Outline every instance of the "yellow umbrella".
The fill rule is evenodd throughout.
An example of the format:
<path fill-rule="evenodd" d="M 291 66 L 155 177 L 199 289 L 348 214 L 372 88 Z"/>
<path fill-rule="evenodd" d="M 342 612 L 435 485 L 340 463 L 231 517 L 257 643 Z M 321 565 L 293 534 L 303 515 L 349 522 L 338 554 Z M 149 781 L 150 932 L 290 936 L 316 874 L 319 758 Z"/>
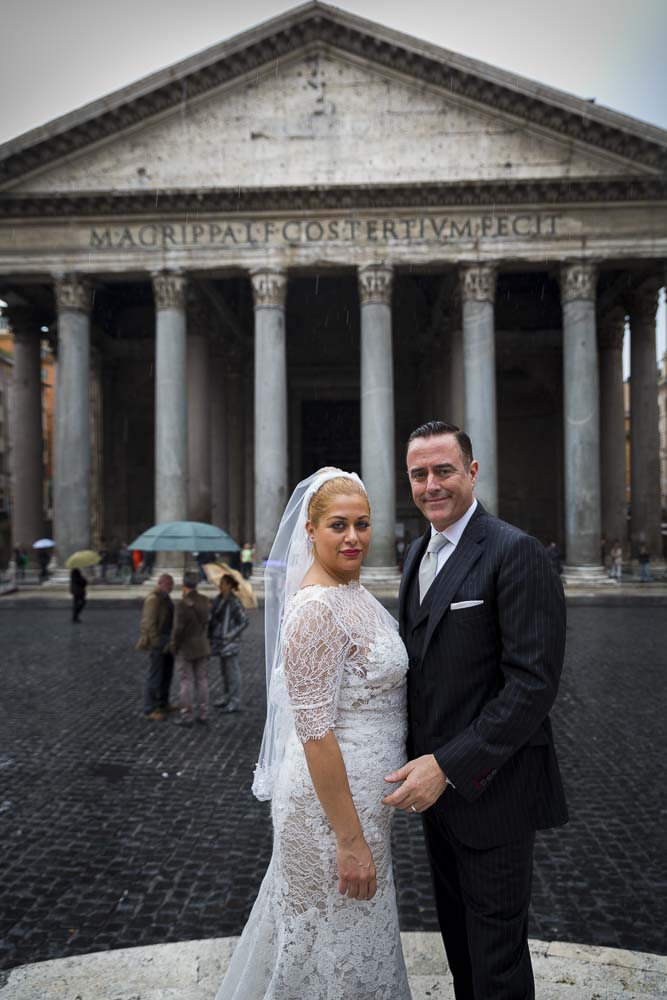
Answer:
<path fill-rule="evenodd" d="M 91 550 L 80 550 L 70 555 L 66 561 L 65 567 L 70 570 L 75 568 L 82 569 L 98 564 L 101 560 L 101 556 L 97 553 Z"/>
<path fill-rule="evenodd" d="M 239 572 L 223 562 L 218 563 L 210 563 L 204 564 L 204 571 L 208 579 L 214 586 L 218 586 L 220 580 L 223 575 L 230 575 L 238 582 L 239 586 L 236 593 L 244 607 L 248 609 L 257 609 L 257 601 L 252 587 L 249 581 L 245 580 Z"/>

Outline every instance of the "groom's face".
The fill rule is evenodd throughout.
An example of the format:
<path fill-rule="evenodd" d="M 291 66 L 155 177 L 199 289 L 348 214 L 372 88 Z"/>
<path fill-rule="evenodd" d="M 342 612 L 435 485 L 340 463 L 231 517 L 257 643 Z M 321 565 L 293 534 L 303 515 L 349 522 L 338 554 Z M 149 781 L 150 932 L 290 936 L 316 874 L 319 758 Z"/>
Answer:
<path fill-rule="evenodd" d="M 437 531 L 442 531 L 463 516 L 473 501 L 473 491 L 479 464 L 473 460 L 467 469 L 458 443 L 454 435 L 446 434 L 423 438 L 417 438 L 410 443 L 407 454 L 407 468 L 414 502 Z"/>

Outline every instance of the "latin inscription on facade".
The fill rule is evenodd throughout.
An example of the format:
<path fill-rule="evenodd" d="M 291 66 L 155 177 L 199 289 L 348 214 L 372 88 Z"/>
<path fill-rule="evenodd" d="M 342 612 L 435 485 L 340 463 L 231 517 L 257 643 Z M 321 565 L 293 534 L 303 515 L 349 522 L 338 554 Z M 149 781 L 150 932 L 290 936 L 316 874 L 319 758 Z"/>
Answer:
<path fill-rule="evenodd" d="M 91 227 L 89 248 L 96 250 L 141 249 L 161 249 L 201 246 L 296 246 L 300 245 L 354 243 L 395 245 L 420 243 L 441 244 L 478 240 L 544 238 L 558 236 L 559 214 L 531 213 L 494 213 L 464 216 L 455 215 L 355 218 L 334 217 L 318 219 L 294 218 L 281 220 L 253 219 L 205 220 L 145 223 Z"/>

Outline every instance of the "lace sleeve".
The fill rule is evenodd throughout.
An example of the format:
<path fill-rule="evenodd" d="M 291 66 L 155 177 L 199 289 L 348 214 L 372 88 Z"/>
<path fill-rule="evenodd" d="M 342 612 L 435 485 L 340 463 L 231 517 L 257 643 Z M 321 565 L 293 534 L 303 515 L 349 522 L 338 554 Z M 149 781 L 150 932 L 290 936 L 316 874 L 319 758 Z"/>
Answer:
<path fill-rule="evenodd" d="M 331 609 L 319 600 L 309 600 L 294 612 L 284 629 L 284 668 L 290 702 L 292 706 L 297 734 L 302 742 L 323 738 L 335 725 L 339 690 L 349 643 L 346 633 L 336 622 Z"/>

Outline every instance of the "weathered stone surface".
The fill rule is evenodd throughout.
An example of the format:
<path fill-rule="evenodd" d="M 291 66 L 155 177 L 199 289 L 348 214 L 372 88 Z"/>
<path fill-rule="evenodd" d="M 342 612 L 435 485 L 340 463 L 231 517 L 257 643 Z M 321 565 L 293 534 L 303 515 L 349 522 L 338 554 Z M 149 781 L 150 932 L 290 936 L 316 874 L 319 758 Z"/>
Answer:
<path fill-rule="evenodd" d="M 167 115 L 24 181 L 13 190 L 31 192 L 165 189 L 314 184 L 355 184 L 533 178 L 617 176 L 620 159 L 575 147 L 571 142 L 546 138 L 542 132 L 497 112 L 481 110 L 447 93 L 399 77 L 380 67 L 355 62 L 332 53 L 316 51 L 265 69 L 201 99 L 190 100 L 184 88 L 182 104 Z M 628 170 L 641 175 L 639 166 Z"/>
<path fill-rule="evenodd" d="M 233 937 L 124 949 L 41 963 L 14 970 L 3 984 L 0 980 L 0 1000 L 71 1000 L 72 996 L 79 1000 L 211 1000 L 221 980 L 237 940 Z M 596 997 L 653 1000 L 664 996 L 663 987 L 667 973 L 667 958 L 649 954 L 597 949 L 585 946 L 531 941 L 537 995 L 543 1000 L 580 1000 L 584 997 Z M 454 992 L 439 934 L 414 932 L 401 934 L 413 1000 L 426 1000 L 435 996 L 445 1000 L 453 1000 Z"/>

